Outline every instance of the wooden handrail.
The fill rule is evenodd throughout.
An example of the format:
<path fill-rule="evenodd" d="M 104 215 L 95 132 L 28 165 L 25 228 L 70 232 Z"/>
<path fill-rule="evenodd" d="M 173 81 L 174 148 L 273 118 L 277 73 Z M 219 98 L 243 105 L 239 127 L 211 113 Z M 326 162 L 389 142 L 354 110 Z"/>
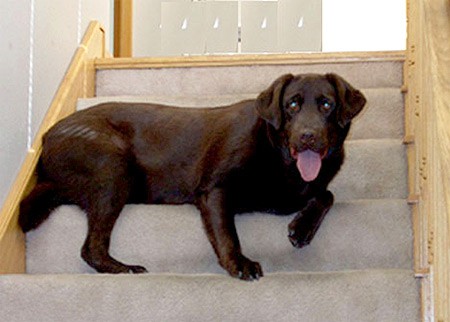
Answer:
<path fill-rule="evenodd" d="M 80 45 L 77 50 L 44 119 L 35 138 L 33 145 L 26 156 L 25 160 L 0 212 L 0 274 L 9 273 L 25 273 L 25 242 L 24 235 L 18 226 L 17 220 L 19 211 L 19 204 L 21 199 L 31 188 L 35 182 L 35 170 L 40 154 L 42 145 L 41 140 L 44 133 L 60 119 L 75 111 L 78 98 L 93 97 L 95 88 L 95 75 L 94 58 L 105 57 L 105 33 L 98 22 L 91 22 Z"/>

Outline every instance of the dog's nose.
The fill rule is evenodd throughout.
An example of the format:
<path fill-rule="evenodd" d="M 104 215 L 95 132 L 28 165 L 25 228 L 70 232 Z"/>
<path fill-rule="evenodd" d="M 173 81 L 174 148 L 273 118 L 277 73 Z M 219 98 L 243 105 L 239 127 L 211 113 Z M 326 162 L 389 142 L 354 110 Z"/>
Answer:
<path fill-rule="evenodd" d="M 300 140 L 302 143 L 310 146 L 315 144 L 316 140 L 316 137 L 314 133 L 310 131 L 306 131 L 308 132 L 305 132 L 301 135 Z"/>

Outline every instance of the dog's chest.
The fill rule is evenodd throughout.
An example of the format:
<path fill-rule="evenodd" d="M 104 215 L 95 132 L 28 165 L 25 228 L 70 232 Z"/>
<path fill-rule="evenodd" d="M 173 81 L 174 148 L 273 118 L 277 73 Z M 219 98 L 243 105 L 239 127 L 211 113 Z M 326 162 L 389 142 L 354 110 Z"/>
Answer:
<path fill-rule="evenodd" d="M 237 209 L 236 212 L 259 211 L 264 211 L 281 214 L 289 214 L 299 210 L 304 202 L 304 192 L 306 191 L 307 184 L 301 180 L 300 175 L 293 169 L 277 162 L 269 162 L 255 163 L 253 162 L 244 168 L 240 169 L 232 176 L 227 187 L 230 197 L 229 199 L 230 207 Z"/>

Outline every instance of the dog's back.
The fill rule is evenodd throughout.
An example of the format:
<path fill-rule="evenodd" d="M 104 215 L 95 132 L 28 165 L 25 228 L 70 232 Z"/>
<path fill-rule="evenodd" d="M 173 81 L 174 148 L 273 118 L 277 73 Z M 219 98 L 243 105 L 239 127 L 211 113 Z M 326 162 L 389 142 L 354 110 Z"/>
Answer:
<path fill-rule="evenodd" d="M 214 184 L 234 167 L 239 167 L 247 156 L 242 152 L 249 149 L 252 144 L 251 132 L 258 118 L 254 110 L 254 101 L 246 101 L 231 106 L 207 109 L 181 108 L 149 104 L 107 103 L 75 113 L 59 122 L 46 133 L 43 140 L 43 150 L 40 162 L 38 184 L 30 195 L 21 204 L 20 224 L 25 232 L 35 228 L 48 217 L 50 212 L 64 201 L 77 204 L 84 209 L 88 209 L 91 202 L 87 196 L 97 196 L 97 191 L 106 185 L 106 182 L 115 181 L 115 185 L 127 201 L 150 203 L 193 203 L 196 193 Z"/>

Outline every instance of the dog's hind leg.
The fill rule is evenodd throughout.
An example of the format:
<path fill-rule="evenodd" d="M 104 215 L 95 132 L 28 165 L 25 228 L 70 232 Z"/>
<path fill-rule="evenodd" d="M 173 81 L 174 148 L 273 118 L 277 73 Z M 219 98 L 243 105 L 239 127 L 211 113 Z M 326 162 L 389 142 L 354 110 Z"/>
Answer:
<path fill-rule="evenodd" d="M 116 175 L 115 179 L 102 184 L 101 189 L 98 190 L 89 197 L 91 201 L 86 209 L 88 217 L 88 231 L 86 240 L 82 248 L 82 257 L 88 264 L 99 272 L 104 273 L 143 273 L 147 272 L 143 266 L 127 265 L 118 261 L 110 256 L 109 251 L 111 233 L 115 223 L 127 200 L 129 192 L 126 188 L 128 184 L 126 176 Z"/>
<path fill-rule="evenodd" d="M 132 169 L 134 161 L 128 145 L 127 139 L 119 132 L 114 131 L 108 122 L 100 118 L 96 119 L 83 118 L 83 114 L 79 113 L 64 120 L 49 131 L 46 135 L 41 159 L 42 171 L 49 180 L 55 183 L 59 194 L 67 200 L 83 209 L 87 213 L 88 223 L 88 229 L 87 236 L 81 251 L 81 256 L 88 264 L 99 272 L 110 273 L 139 273 L 147 271 L 143 267 L 126 265 L 111 257 L 109 253 L 110 239 L 114 225 L 124 206 L 129 199 L 135 178 Z"/>

